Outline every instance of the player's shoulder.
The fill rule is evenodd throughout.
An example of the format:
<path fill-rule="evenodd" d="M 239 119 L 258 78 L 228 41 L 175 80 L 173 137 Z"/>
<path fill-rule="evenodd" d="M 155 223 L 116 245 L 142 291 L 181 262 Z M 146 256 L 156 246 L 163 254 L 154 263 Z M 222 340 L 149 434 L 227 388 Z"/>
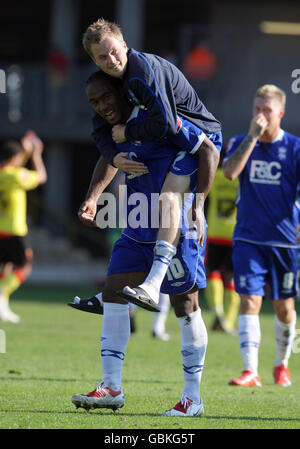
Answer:
<path fill-rule="evenodd" d="M 294 146 L 295 144 L 299 150 L 300 144 L 300 137 L 297 136 L 286 131 L 284 131 L 284 140 L 289 144 Z"/>
<path fill-rule="evenodd" d="M 133 49 L 128 50 L 128 71 L 127 76 L 130 80 L 134 77 L 140 77 L 145 78 L 153 76 L 153 74 L 164 70 L 164 66 L 165 60 L 157 55 L 152 54 L 143 52 L 140 52 Z"/>

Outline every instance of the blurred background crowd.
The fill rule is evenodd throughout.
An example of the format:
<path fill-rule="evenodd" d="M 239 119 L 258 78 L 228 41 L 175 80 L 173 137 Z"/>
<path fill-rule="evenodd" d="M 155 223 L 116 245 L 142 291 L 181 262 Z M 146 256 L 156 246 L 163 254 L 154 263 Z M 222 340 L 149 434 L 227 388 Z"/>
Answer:
<path fill-rule="evenodd" d="M 253 95 L 259 86 L 266 83 L 276 84 L 287 93 L 287 110 L 283 123 L 284 129 L 296 135 L 300 135 L 299 107 L 300 95 L 292 91 L 292 72 L 299 67 L 300 29 L 300 5 L 292 1 L 212 1 L 186 0 L 182 2 L 171 0 L 46 0 L 42 1 L 29 0 L 5 2 L 1 7 L 0 22 L 0 69 L 5 75 L 5 92 L 0 93 L 0 142 L 10 138 L 20 139 L 28 129 L 34 129 L 45 144 L 44 158 L 48 174 L 48 182 L 36 190 L 28 193 L 28 217 L 31 243 L 35 256 L 34 269 L 30 279 L 63 281 L 74 280 L 101 280 L 111 250 L 112 232 L 85 228 L 77 218 L 77 211 L 86 193 L 92 171 L 99 154 L 91 138 L 91 110 L 85 95 L 85 80 L 96 68 L 81 46 L 82 35 L 89 25 L 101 17 L 117 22 L 121 27 L 128 46 L 138 50 L 157 54 L 176 64 L 185 74 L 211 112 L 223 123 L 224 146 L 233 135 L 247 132 Z M 72 267 L 78 268 L 75 275 Z"/>

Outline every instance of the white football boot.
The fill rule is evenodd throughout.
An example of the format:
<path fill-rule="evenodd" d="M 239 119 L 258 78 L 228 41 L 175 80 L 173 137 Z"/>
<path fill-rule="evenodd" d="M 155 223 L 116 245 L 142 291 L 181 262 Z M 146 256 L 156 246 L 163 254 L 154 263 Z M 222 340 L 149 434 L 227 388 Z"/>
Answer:
<path fill-rule="evenodd" d="M 173 408 L 162 413 L 162 415 L 166 416 L 181 417 L 189 417 L 202 416 L 204 413 L 203 401 L 201 400 L 200 404 L 195 403 L 194 401 L 187 397 L 182 397 L 181 399 Z"/>

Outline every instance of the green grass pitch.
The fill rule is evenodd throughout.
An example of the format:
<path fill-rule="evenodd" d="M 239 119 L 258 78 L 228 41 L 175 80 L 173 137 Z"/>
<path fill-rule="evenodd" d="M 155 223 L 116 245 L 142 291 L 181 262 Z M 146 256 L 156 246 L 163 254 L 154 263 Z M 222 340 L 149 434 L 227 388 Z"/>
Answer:
<path fill-rule="evenodd" d="M 161 412 L 171 407 L 180 399 L 183 383 L 181 364 L 179 326 L 171 309 L 166 326 L 172 338 L 168 343 L 154 340 L 151 336 L 152 313 L 139 309 L 136 316 L 137 332 L 130 337 L 123 368 L 123 387 L 125 395 L 125 406 L 115 413 L 110 410 L 93 410 L 88 413 L 82 409 L 76 410 L 70 399 L 74 393 L 86 393 L 92 390 L 101 373 L 100 344 L 102 317 L 73 310 L 65 304 L 77 294 L 83 296 L 97 293 L 94 288 L 78 288 L 51 286 L 33 286 L 26 284 L 15 293 L 11 302 L 11 308 L 22 317 L 18 325 L 0 322 L 0 327 L 6 334 L 6 352 L 0 354 L 0 429 L 192 429 L 300 429 L 300 340 L 294 347 L 290 360 L 292 386 L 288 388 L 274 386 L 272 372 L 275 353 L 275 343 L 273 330 L 274 320 L 271 301 L 265 301 L 261 315 L 262 340 L 259 357 L 259 373 L 263 384 L 262 388 L 245 389 L 227 385 L 230 378 L 239 376 L 242 369 L 238 343 L 238 338 L 210 331 L 213 318 L 201 296 L 200 301 L 209 335 L 208 347 L 202 380 L 201 393 L 204 401 L 205 415 L 200 418 L 172 418 L 161 416 Z M 298 316 L 300 308 L 297 302 Z"/>

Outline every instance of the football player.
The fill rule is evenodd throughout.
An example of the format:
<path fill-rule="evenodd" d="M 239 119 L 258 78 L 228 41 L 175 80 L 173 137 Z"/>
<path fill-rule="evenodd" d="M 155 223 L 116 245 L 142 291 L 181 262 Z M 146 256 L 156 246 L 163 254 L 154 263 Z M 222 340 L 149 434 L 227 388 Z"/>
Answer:
<path fill-rule="evenodd" d="M 118 154 L 113 142 L 118 143 L 138 141 L 151 142 L 166 136 L 184 152 L 191 154 L 198 154 L 199 160 L 198 180 L 192 207 L 194 219 L 197 223 L 198 240 L 203 246 L 205 233 L 203 217 L 204 202 L 212 183 L 219 160 L 219 154 L 222 144 L 221 126 L 218 120 L 208 111 L 182 73 L 178 68 L 166 60 L 156 55 L 139 52 L 132 49 L 128 49 L 119 26 L 102 18 L 88 27 L 83 37 L 83 45 L 85 50 L 96 64 L 107 74 L 120 80 L 127 97 L 135 104 L 148 111 L 142 121 L 117 124 L 113 128 L 111 137 L 107 124 L 99 114 L 95 114 L 93 136 L 98 147 L 109 164 L 131 173 L 141 173 L 146 169 L 145 164 L 137 164 L 127 159 L 126 154 Z M 185 194 L 187 187 L 184 178 L 174 171 L 167 176 L 162 189 L 166 196 L 165 213 L 170 217 L 171 223 L 169 227 L 160 227 L 157 239 L 157 244 L 154 248 L 154 260 L 148 275 L 142 284 L 137 286 L 132 284 L 124 288 L 124 297 L 142 307 L 144 303 L 154 302 L 154 306 L 158 303 L 160 288 L 171 260 L 175 253 L 180 235 L 181 209 L 178 204 L 178 194 Z M 157 253 L 163 246 L 166 255 L 163 261 Z M 191 133 L 184 125 L 184 121 L 195 125 Z"/>
<path fill-rule="evenodd" d="M 129 309 L 128 303 L 118 293 L 129 283 L 137 285 L 143 281 L 152 262 L 154 247 L 158 230 L 158 224 L 152 224 L 152 214 L 159 209 L 158 197 L 167 173 L 174 170 L 183 176 L 189 176 L 191 190 L 195 189 L 198 163 L 197 156 L 180 159 L 176 157 L 177 151 L 167 139 L 163 138 L 156 142 L 127 142 L 116 145 L 119 151 L 135 154 L 136 160 L 147 165 L 148 171 L 140 176 L 126 175 L 127 197 L 127 224 L 120 239 L 115 243 L 108 268 L 106 281 L 102 297 L 103 301 L 103 322 L 101 342 L 101 352 L 103 376 L 100 384 L 88 395 L 76 394 L 71 398 L 76 407 L 93 408 L 108 408 L 117 409 L 123 406 L 125 401 L 121 385 L 122 368 L 128 341 L 130 336 Z M 183 224 L 176 256 L 172 260 L 169 271 L 162 284 L 161 291 L 170 295 L 170 299 L 179 322 L 181 333 L 181 342 L 182 364 L 185 384 L 180 401 L 172 408 L 163 413 L 168 416 L 201 416 L 203 412 L 203 404 L 200 394 L 200 385 L 207 344 L 207 333 L 198 302 L 199 288 L 204 288 L 206 284 L 204 265 L 204 247 L 197 243 L 197 235 L 195 227 L 191 227 L 184 218 L 193 201 L 192 192 L 183 207 Z M 147 118 L 147 111 L 130 104 L 115 79 L 100 71 L 89 77 L 86 90 L 88 98 L 95 111 L 107 120 L 110 125 L 117 123 L 137 123 Z M 97 200 L 118 170 L 107 163 L 101 156 L 94 171 L 86 198 L 79 211 L 80 218 L 87 225 L 96 226 Z M 145 209 L 148 221 L 138 226 L 129 219 L 134 209 L 132 197 L 146 199 Z M 165 248 L 161 247 L 158 252 L 161 258 L 165 257 Z M 152 194 L 157 194 L 155 202 Z M 151 303 L 149 309 L 154 310 Z"/>
<path fill-rule="evenodd" d="M 300 139 L 281 128 L 281 121 L 285 111 L 286 94 L 275 85 L 264 85 L 256 91 L 253 106 L 253 114 L 248 133 L 236 136 L 231 140 L 227 155 L 223 162 L 223 169 L 226 177 L 232 180 L 239 177 L 239 189 L 237 205 L 237 220 L 233 237 L 233 258 L 235 287 L 241 298 L 239 321 L 239 342 L 244 369 L 241 377 L 231 380 L 230 385 L 251 386 L 262 386 L 258 373 L 258 354 L 261 336 L 259 316 L 266 284 L 270 283 L 275 315 L 276 354 L 273 373 L 275 384 L 283 386 L 291 385 L 288 363 L 295 335 L 296 317 L 294 298 L 297 292 L 297 255 L 296 228 L 298 224 L 298 211 L 296 203 L 300 178 Z"/>

